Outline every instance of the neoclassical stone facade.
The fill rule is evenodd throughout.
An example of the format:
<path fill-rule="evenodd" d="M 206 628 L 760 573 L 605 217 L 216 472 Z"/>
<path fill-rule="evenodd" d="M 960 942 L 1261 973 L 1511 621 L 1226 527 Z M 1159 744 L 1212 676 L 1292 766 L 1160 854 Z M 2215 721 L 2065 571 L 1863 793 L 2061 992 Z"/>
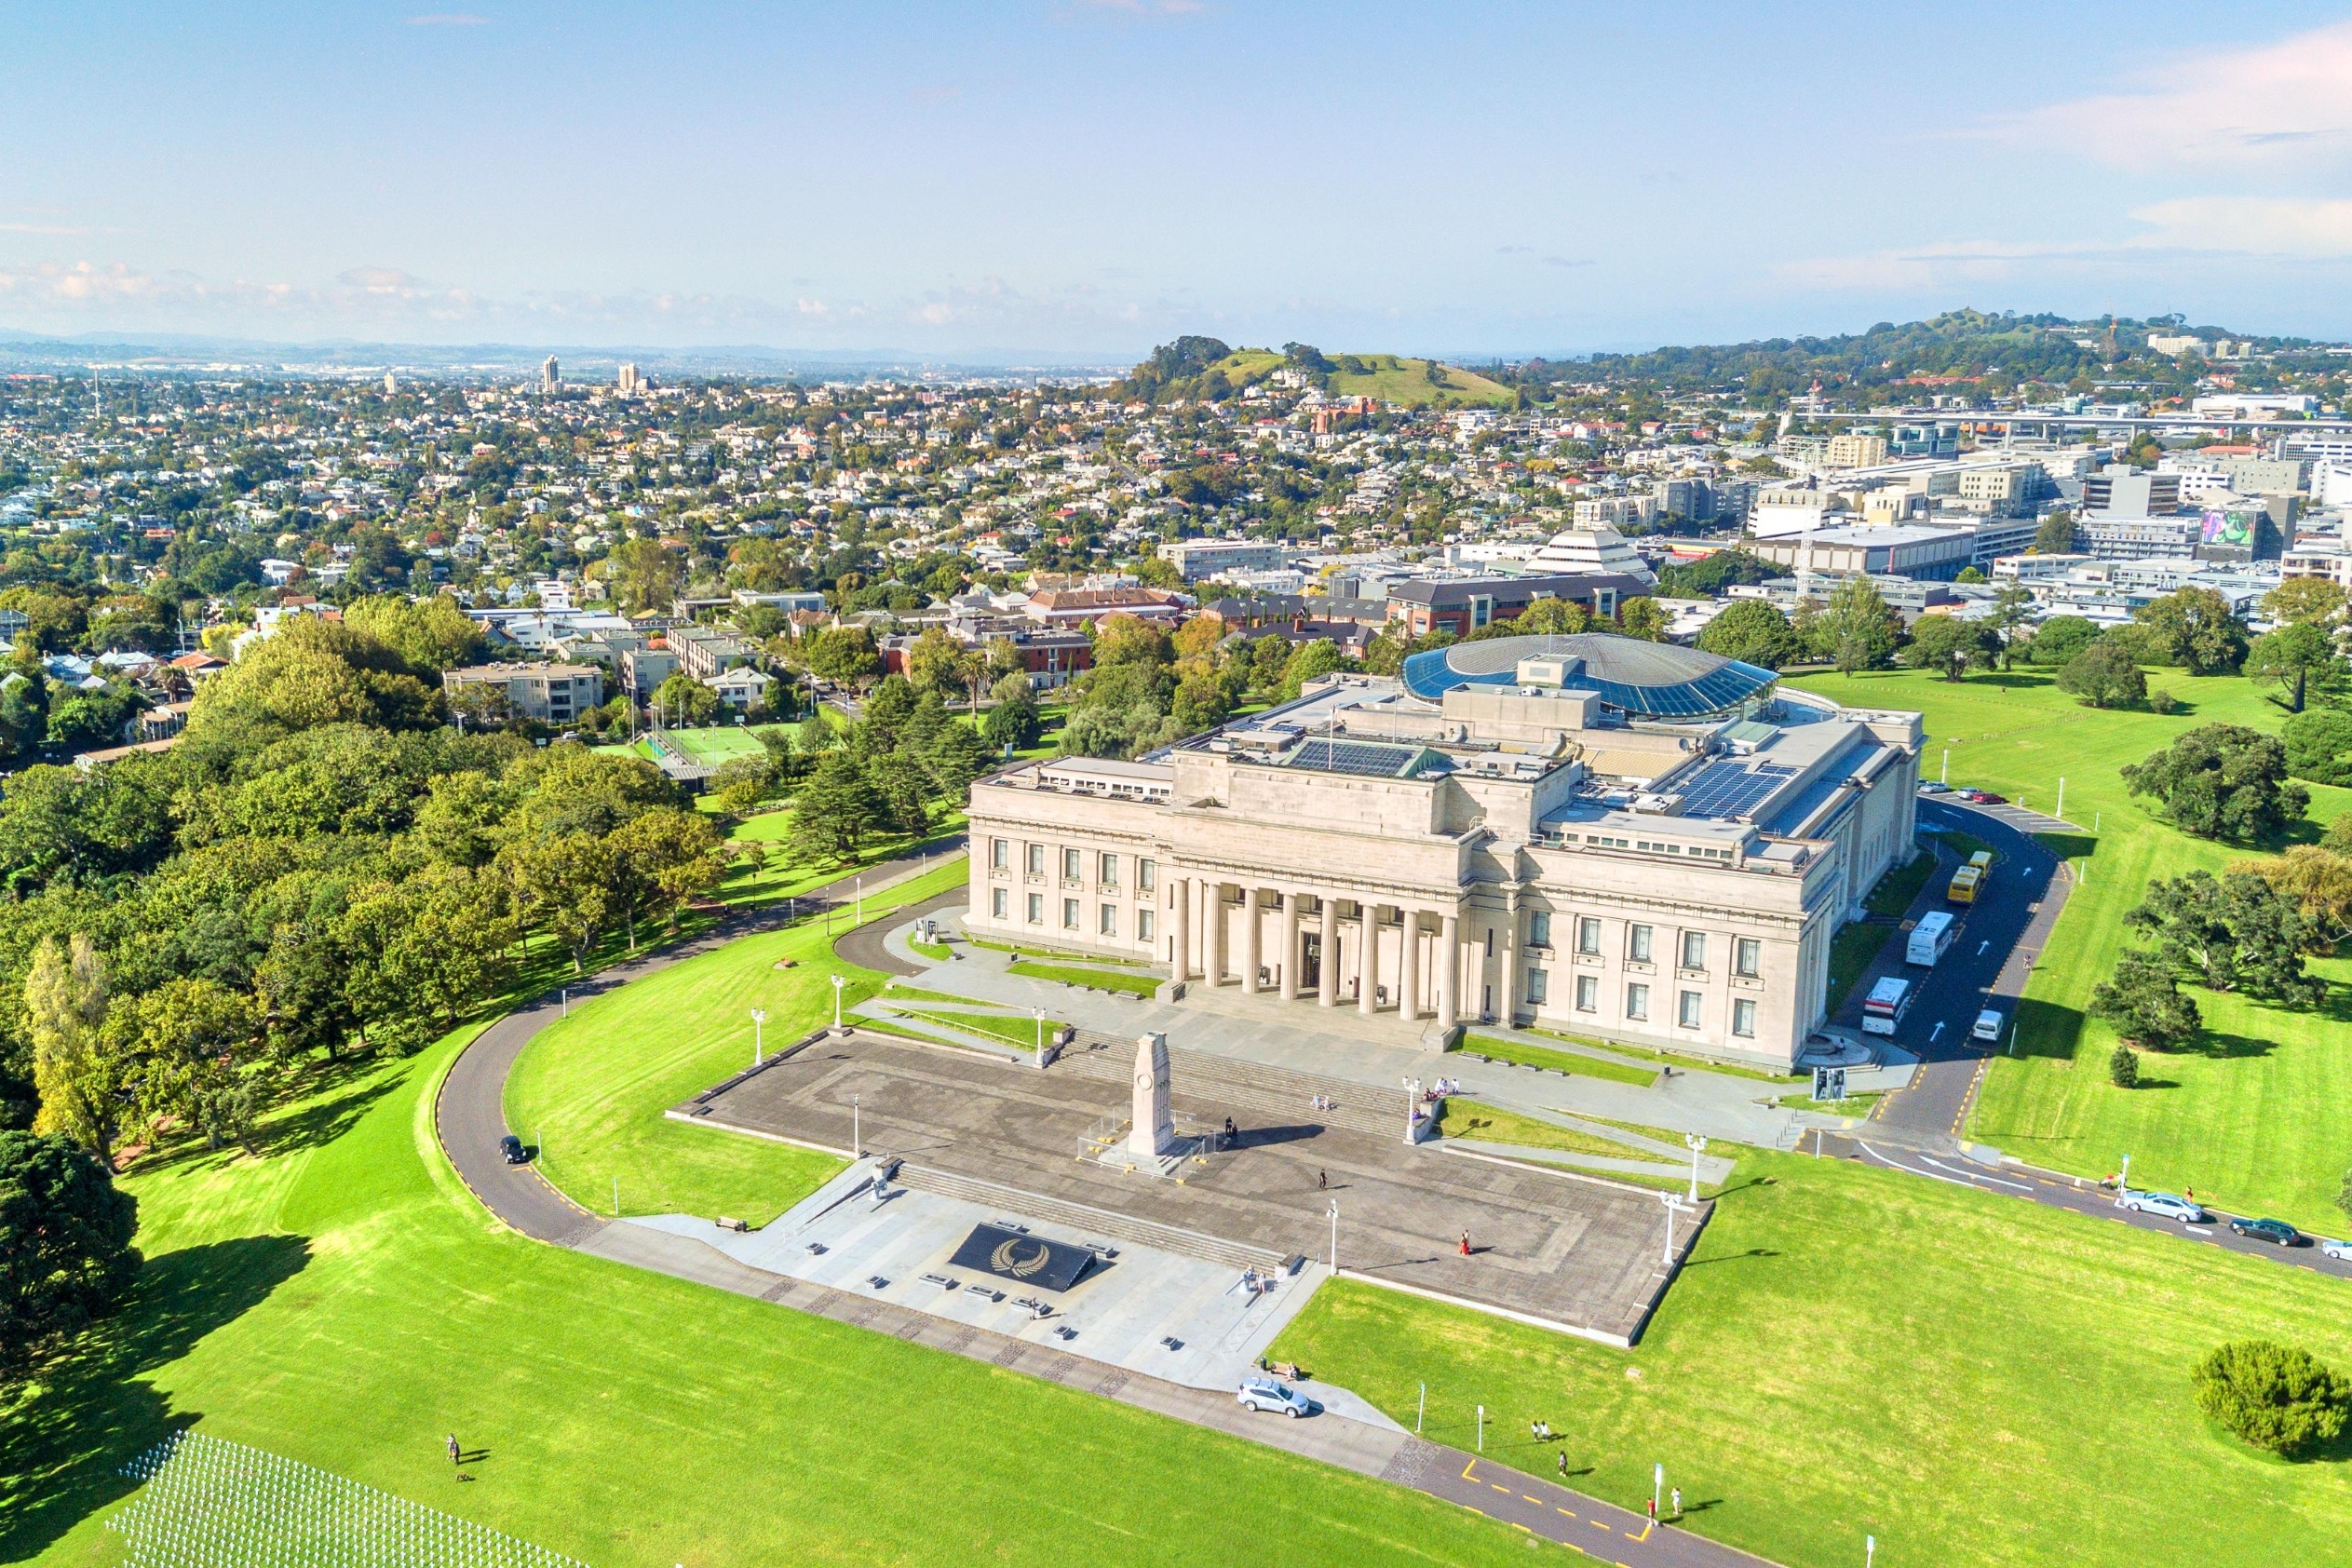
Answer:
<path fill-rule="evenodd" d="M 1338 676 L 1291 704 L 1131 764 L 1079 759 L 1017 764 L 972 789 L 969 929 L 996 938 L 1150 960 L 1196 986 L 1225 987 L 1283 1006 L 1419 1021 L 1430 1034 L 1485 1018 L 1786 1069 L 1826 1011 L 1830 939 L 1912 842 L 1920 731 L 1916 714 L 1845 711 L 1764 685 L 1725 711 L 1660 724 L 1612 709 L 1551 662 L 1530 658 L 1507 684 L 1472 682 L 1428 697 L 1399 682 Z M 1617 641 L 1570 637 L 1548 646 Z"/>

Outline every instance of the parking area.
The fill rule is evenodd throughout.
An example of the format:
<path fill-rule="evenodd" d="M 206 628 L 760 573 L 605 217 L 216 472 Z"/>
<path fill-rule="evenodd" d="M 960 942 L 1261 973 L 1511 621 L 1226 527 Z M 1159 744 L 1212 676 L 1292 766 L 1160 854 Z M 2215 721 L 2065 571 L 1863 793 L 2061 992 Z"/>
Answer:
<path fill-rule="evenodd" d="M 1145 1174 L 1082 1156 L 1090 1141 L 1121 1123 L 1129 1103 L 1124 1081 L 1060 1067 L 1046 1069 L 857 1028 L 845 1035 L 821 1037 L 715 1094 L 672 1112 L 715 1125 L 842 1151 L 858 1136 L 867 1151 L 899 1156 L 913 1170 L 984 1183 L 1008 1206 L 1033 1196 L 1032 1216 L 1102 1215 L 1100 1229 L 1182 1248 L 1188 1233 L 1205 1256 L 1231 1255 L 1212 1243 L 1325 1261 L 1331 1255 L 1334 1203 L 1341 1272 L 1623 1344 L 1636 1338 L 1667 1285 L 1668 1212 L 1658 1194 L 1460 1154 L 1320 1121 L 1306 1108 L 1284 1117 L 1188 1090 L 1181 1061 L 1173 1080 L 1179 1118 L 1207 1129 L 1236 1122 L 1234 1145 L 1184 1162 L 1173 1177 Z M 1707 1212 L 1675 1217 L 1675 1254 L 1686 1251 Z M 1361 1095 L 1360 1086 L 1333 1085 L 1334 1095 Z"/>

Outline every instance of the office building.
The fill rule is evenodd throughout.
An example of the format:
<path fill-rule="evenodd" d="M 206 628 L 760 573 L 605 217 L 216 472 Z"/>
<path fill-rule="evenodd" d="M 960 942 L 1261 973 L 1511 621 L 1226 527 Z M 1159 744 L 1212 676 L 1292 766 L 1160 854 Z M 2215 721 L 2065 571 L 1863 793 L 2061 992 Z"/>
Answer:
<path fill-rule="evenodd" d="M 701 627 L 679 626 L 665 631 L 664 640 L 670 651 L 677 656 L 681 669 L 703 680 L 749 663 L 756 655 L 750 643 L 737 637 Z"/>
<path fill-rule="evenodd" d="M 508 713 L 557 726 L 571 724 L 578 715 L 602 703 L 602 671 L 593 665 L 493 663 L 444 670 L 441 679 L 443 689 L 454 697 L 466 687 L 491 689 L 502 693 Z"/>
<path fill-rule="evenodd" d="M 1539 575 L 1586 575 L 1610 574 L 1633 577 L 1646 584 L 1656 582 L 1656 575 L 1627 541 L 1608 526 L 1571 528 L 1557 534 L 1528 559 L 1527 571 Z"/>
<path fill-rule="evenodd" d="M 1778 565 L 1836 575 L 1895 575 L 1929 580 L 1949 580 L 1976 560 L 1976 533 L 1972 528 L 1907 527 L 1827 527 L 1811 534 L 1809 563 L 1806 540 L 1788 537 L 1754 540 L 1746 547 L 1750 553 Z"/>
<path fill-rule="evenodd" d="M 1227 571 L 1272 570 L 1287 565 L 1291 549 L 1279 542 L 1225 539 L 1192 539 L 1163 542 L 1156 554 L 1175 566 L 1183 582 L 1199 581 Z"/>
<path fill-rule="evenodd" d="M 1642 595 L 1651 584 L 1643 578 L 1615 574 L 1596 574 L 1422 579 L 1393 584 L 1386 599 L 1388 624 L 1408 637 L 1443 630 L 1461 638 L 1494 622 L 1515 619 L 1538 599 L 1556 598 L 1575 602 L 1595 616 L 1614 616 L 1623 600 Z"/>
<path fill-rule="evenodd" d="M 2176 514 L 2181 505 L 2181 478 L 2176 474 L 2148 473 L 2113 465 L 2083 480 L 2082 503 L 2085 513 L 2101 513 L 2115 519 L 2143 519 Z"/>
<path fill-rule="evenodd" d="M 544 393 L 552 393 L 561 386 L 560 363 L 555 356 L 549 355 L 543 362 L 540 374 L 540 390 Z"/>
<path fill-rule="evenodd" d="M 639 369 L 634 363 L 623 363 L 618 368 L 616 378 L 616 390 L 623 395 L 632 395 L 639 391 L 641 386 Z"/>
<path fill-rule="evenodd" d="M 1824 466 L 1832 468 L 1852 468 L 1874 466 L 1885 463 L 1888 458 L 1889 442 L 1876 431 L 1858 431 L 1830 438 L 1824 453 Z"/>
<path fill-rule="evenodd" d="M 1432 1036 L 1488 1018 L 1787 1071 L 1830 1009 L 1830 943 L 1881 875 L 1912 852 L 1921 721 L 1915 713 L 1852 710 L 1779 687 L 1774 673 L 1689 649 L 1606 636 L 1494 639 L 1414 656 L 1399 678 L 1331 676 L 1291 703 L 1201 735 L 1139 762 L 1027 761 L 971 789 L 968 928 L 994 940 L 1055 944 L 1165 966 L 1192 989 L 1229 990 L 1277 1024 L 1288 1009 L 1354 1007 L 1370 1026 Z"/>

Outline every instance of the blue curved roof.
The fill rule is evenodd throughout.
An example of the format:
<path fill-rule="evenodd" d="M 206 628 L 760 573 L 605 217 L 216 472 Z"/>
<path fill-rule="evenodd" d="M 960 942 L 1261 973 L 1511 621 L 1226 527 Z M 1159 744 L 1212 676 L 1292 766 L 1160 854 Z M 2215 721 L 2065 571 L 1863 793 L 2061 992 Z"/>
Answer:
<path fill-rule="evenodd" d="M 1413 696 L 1431 702 L 1440 701 L 1445 691 L 1460 685 L 1517 685 L 1519 661 L 1531 657 L 1565 659 L 1576 668 L 1561 683 L 1561 690 L 1592 692 L 1604 704 L 1636 717 L 1668 720 L 1706 718 L 1733 711 L 1777 683 L 1775 671 L 1696 650 L 1603 634 L 1580 634 L 1572 636 L 1509 638 L 1457 644 L 1408 656 L 1402 668 L 1403 683 Z"/>

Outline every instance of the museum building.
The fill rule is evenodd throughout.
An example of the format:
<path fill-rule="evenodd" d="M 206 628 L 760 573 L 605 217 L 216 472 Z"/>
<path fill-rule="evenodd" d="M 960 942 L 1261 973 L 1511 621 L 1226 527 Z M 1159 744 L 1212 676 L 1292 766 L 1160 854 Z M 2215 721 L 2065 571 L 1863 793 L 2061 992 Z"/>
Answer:
<path fill-rule="evenodd" d="M 1914 712 L 1850 710 L 1779 684 L 1775 672 L 1673 644 L 1590 634 L 1470 642 L 1409 657 L 1399 679 L 1342 674 L 1315 681 L 1299 698 L 1130 762 L 1075 758 L 1020 763 L 980 780 L 970 791 L 971 884 L 966 925 L 974 935 L 1160 963 L 1191 986 L 1227 987 L 1277 1007 L 1354 1008 L 1443 1033 L 1470 1021 L 1507 1021 L 1785 1070 L 1828 1013 L 1831 939 L 1913 844 L 1921 722 Z"/>

